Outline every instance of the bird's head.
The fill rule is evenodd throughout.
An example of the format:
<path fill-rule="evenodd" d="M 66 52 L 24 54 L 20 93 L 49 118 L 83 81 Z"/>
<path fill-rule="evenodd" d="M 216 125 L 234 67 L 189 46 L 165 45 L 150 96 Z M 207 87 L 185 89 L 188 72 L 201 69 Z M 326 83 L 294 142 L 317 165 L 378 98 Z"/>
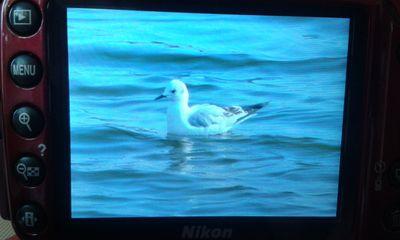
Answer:
<path fill-rule="evenodd" d="M 189 97 L 189 93 L 187 88 L 185 84 L 181 81 L 176 79 L 171 81 L 170 81 L 166 87 L 161 95 L 154 99 L 157 100 L 163 99 L 165 98 L 175 102 L 180 102 L 185 101 L 183 102 L 188 102 Z"/>

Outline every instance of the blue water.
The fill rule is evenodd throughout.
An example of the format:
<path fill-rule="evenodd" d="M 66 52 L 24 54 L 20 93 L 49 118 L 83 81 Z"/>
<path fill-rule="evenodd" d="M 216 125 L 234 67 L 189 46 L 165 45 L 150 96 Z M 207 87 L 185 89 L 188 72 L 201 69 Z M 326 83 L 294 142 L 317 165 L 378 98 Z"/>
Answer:
<path fill-rule="evenodd" d="M 72 195 L 72 218 L 155 216 L 336 216 L 341 136 L 343 116 L 349 19 L 329 18 L 253 16 L 169 13 L 104 10 L 68 9 L 68 36 L 70 92 Z M 237 126 L 227 134 L 207 137 L 173 137 L 166 134 L 166 102 L 153 101 L 163 90 L 168 81 L 175 78 L 184 81 L 188 86 L 191 96 L 190 104 L 209 103 L 224 105 L 248 105 L 267 101 L 271 103 L 255 116 Z"/>

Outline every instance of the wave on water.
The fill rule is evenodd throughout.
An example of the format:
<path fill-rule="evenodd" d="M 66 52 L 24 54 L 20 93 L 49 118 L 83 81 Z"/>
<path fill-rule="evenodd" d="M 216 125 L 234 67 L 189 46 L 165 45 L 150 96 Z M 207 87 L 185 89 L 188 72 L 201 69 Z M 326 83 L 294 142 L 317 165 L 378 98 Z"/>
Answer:
<path fill-rule="evenodd" d="M 340 162 L 340 147 L 346 75 L 348 22 L 344 19 L 295 18 L 270 16 L 250 16 L 206 15 L 174 13 L 167 16 L 163 13 L 118 11 L 119 21 L 115 22 L 115 11 L 105 10 L 69 9 L 68 34 L 71 147 L 72 207 L 73 217 L 191 216 L 335 216 Z M 190 94 L 190 105 L 207 103 L 223 106 L 244 106 L 269 101 L 270 105 L 225 134 L 205 136 L 176 136 L 167 134 L 167 101 L 153 101 L 164 89 L 168 81 L 178 78 L 187 84 Z"/>

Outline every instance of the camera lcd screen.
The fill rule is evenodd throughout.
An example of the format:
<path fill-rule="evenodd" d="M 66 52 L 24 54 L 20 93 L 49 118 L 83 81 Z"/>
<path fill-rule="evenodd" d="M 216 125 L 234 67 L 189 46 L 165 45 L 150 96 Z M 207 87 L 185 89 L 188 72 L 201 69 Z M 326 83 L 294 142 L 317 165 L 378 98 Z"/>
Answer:
<path fill-rule="evenodd" d="M 197 217 L 337 217 L 338 191 L 350 24 L 350 18 L 187 13 L 127 10 L 68 8 L 67 15 L 71 168 L 71 218 Z"/>

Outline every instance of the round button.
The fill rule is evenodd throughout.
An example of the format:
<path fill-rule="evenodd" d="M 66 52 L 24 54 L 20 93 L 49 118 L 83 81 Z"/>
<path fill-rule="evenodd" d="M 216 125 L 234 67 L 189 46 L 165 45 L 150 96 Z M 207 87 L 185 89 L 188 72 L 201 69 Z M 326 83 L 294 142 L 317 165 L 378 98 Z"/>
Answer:
<path fill-rule="evenodd" d="M 38 136 L 41 132 L 43 130 L 44 124 L 44 118 L 42 114 L 37 110 L 31 107 L 21 107 L 17 109 L 16 109 L 13 114 L 12 119 L 13 126 L 16 132 L 20 135 L 27 138 L 34 138 Z"/>
<path fill-rule="evenodd" d="M 12 31 L 17 34 L 24 37 L 32 35 L 38 31 L 40 27 L 42 18 L 41 13 L 37 6 L 32 3 L 28 1 L 18 1 L 12 5 L 9 11 L 8 18 L 8 23 Z"/>
<path fill-rule="evenodd" d="M 20 229 L 26 233 L 34 234 L 38 234 L 39 233 L 44 229 L 46 220 L 43 212 L 42 209 L 35 204 L 28 204 L 23 206 L 17 211 L 16 217 L 17 223 L 17 224 Z"/>
<path fill-rule="evenodd" d="M 15 166 L 15 170 L 17 177 L 21 183 L 22 183 L 26 186 L 36 186 L 42 183 L 45 176 L 45 168 L 41 160 L 38 159 L 34 157 L 29 156 L 25 156 L 25 157 L 20 158 L 17 162 Z"/>
<path fill-rule="evenodd" d="M 399 160 L 393 164 L 390 169 L 389 172 L 390 183 L 395 186 L 400 187 L 400 162 Z"/>
<path fill-rule="evenodd" d="M 385 225 L 386 228 L 391 231 L 400 231 L 400 204 L 399 206 L 393 207 L 387 210 L 385 213 L 383 221 Z"/>
<path fill-rule="evenodd" d="M 40 81 L 42 77 L 42 66 L 39 59 L 32 54 L 21 54 L 13 58 L 9 66 L 9 72 L 14 83 L 19 86 L 23 88 L 31 88 L 37 85 Z"/>
<path fill-rule="evenodd" d="M 398 44 L 396 51 L 397 61 L 400 62 L 400 44 Z"/>

